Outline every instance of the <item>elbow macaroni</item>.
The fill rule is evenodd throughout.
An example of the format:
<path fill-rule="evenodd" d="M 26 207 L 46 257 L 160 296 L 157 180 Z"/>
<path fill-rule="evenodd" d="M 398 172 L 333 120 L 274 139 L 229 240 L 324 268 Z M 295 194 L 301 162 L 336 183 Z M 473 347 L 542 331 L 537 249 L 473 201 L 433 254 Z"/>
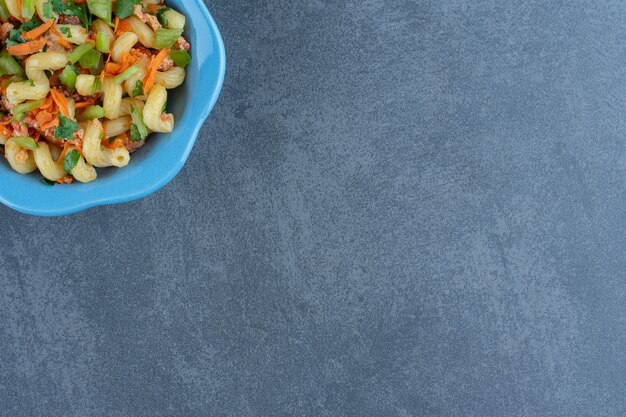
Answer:
<path fill-rule="evenodd" d="M 102 124 L 96 119 L 88 122 L 83 141 L 83 154 L 88 163 L 96 167 L 106 167 L 111 166 L 122 167 L 127 165 L 130 159 L 128 150 L 122 147 L 112 148 L 114 149 L 101 148 L 101 136 L 103 132 Z"/>
<path fill-rule="evenodd" d="M 63 53 L 51 52 L 41 52 L 31 56 L 27 61 L 25 66 L 26 74 L 30 81 L 13 82 L 7 86 L 6 93 L 7 98 L 11 104 L 18 104 L 27 100 L 37 100 L 46 97 L 50 89 L 50 84 L 48 78 L 45 73 L 45 70 L 56 70 L 64 67 L 67 63 L 67 55 Z"/>
<path fill-rule="evenodd" d="M 167 93 L 165 89 L 162 85 L 156 84 L 152 89 L 149 95 L 143 110 L 143 118 L 146 125 L 150 130 L 157 132 L 170 132 L 173 130 L 174 118 L 172 114 L 161 113 L 167 100 Z"/>

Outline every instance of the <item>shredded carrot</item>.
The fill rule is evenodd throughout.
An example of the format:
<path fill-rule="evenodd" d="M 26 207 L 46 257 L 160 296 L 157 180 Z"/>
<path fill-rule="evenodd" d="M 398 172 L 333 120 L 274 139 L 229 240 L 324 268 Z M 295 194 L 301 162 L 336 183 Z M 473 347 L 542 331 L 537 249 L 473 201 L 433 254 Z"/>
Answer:
<path fill-rule="evenodd" d="M 170 49 L 162 49 L 156 56 L 152 58 L 148 68 L 148 73 L 143 81 L 144 90 L 144 94 L 148 94 L 150 91 L 154 83 L 154 79 L 158 68 L 162 61 L 164 60 L 168 53 Z"/>
<path fill-rule="evenodd" d="M 35 142 L 38 142 L 40 138 L 41 134 L 40 132 L 36 132 L 36 134 L 35 134 L 33 139 L 34 139 Z"/>
<path fill-rule="evenodd" d="M 14 45 L 8 47 L 7 50 L 10 55 L 27 55 L 35 53 L 41 51 L 45 45 L 45 39 L 41 38 L 36 40 Z"/>
<path fill-rule="evenodd" d="M 54 23 L 54 19 L 50 19 L 49 21 L 27 32 L 21 33 L 21 37 L 27 40 L 34 40 L 38 38 L 51 28 Z"/>
<path fill-rule="evenodd" d="M 44 123 L 45 124 L 40 125 L 40 127 L 42 130 L 46 130 L 57 126 L 59 125 L 59 119 L 57 118 L 53 118 L 53 119 L 49 121 Z"/>
<path fill-rule="evenodd" d="M 57 90 L 55 89 L 51 89 L 50 94 L 52 98 L 58 107 L 60 112 L 66 117 L 69 117 L 69 110 L 67 100 L 65 96 Z"/>
<path fill-rule="evenodd" d="M 75 108 L 80 108 L 87 107 L 94 104 L 94 101 L 90 99 L 82 102 L 79 102 L 75 104 Z"/>
<path fill-rule="evenodd" d="M 48 122 L 49 122 L 54 119 L 54 117 L 52 113 L 44 110 L 40 110 L 35 116 L 35 119 L 41 128 L 43 126 Z"/>
<path fill-rule="evenodd" d="M 118 26 L 120 21 L 119 17 L 116 16 L 114 22 L 114 33 L 118 32 L 117 31 Z"/>
<path fill-rule="evenodd" d="M 72 144 L 68 141 L 64 141 L 63 147 L 61 153 L 60 153 L 58 158 L 56 161 L 57 163 L 61 161 L 64 157 L 67 152 L 68 149 L 71 145 Z"/>

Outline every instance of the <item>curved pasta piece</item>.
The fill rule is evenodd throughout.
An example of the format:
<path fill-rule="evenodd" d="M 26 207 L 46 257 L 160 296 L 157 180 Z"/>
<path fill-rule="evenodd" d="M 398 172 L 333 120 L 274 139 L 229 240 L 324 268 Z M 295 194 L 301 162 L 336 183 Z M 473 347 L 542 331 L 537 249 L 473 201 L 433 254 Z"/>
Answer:
<path fill-rule="evenodd" d="M 69 117 L 72 119 L 75 119 L 75 101 L 73 98 L 69 97 L 67 97 L 66 100 L 67 101 Z"/>
<path fill-rule="evenodd" d="M 6 5 L 9 12 L 13 17 L 21 21 L 22 20 L 21 11 L 21 2 L 17 0 L 5 0 Z"/>
<path fill-rule="evenodd" d="M 161 72 L 157 71 L 155 74 L 154 83 L 159 84 L 163 86 L 167 89 L 171 89 L 175 88 L 179 86 L 184 82 L 185 76 L 185 70 L 179 67 L 173 67 L 166 71 Z"/>
<path fill-rule="evenodd" d="M 88 35 L 84 27 L 79 25 L 65 24 L 55 24 L 54 27 L 57 33 L 61 33 L 64 40 L 73 44 L 78 45 L 83 44 L 87 42 Z M 57 41 L 59 37 L 52 32 L 51 31 L 50 36 L 52 40 Z M 69 29 L 70 36 L 63 34 L 64 30 L 60 30 L 64 28 Z"/>
<path fill-rule="evenodd" d="M 174 29 L 183 29 L 185 25 L 186 19 L 184 15 L 172 9 L 169 9 L 162 13 L 164 18 L 167 23 L 166 27 Z"/>
<path fill-rule="evenodd" d="M 83 154 L 87 162 L 97 167 L 106 167 L 110 166 L 123 167 L 127 165 L 130 159 L 129 151 L 123 147 L 118 147 L 111 149 L 101 148 L 101 135 L 103 132 L 102 124 L 96 118 L 88 122 L 83 139 Z"/>
<path fill-rule="evenodd" d="M 49 180 L 54 181 L 64 177 L 66 174 L 62 160 L 57 162 L 52 157 L 49 145 L 45 142 L 42 141 L 38 143 L 38 147 L 33 151 L 34 159 L 38 169 L 43 176 Z"/>
<path fill-rule="evenodd" d="M 36 100 L 44 98 L 48 93 L 50 89 L 50 84 L 44 70 L 56 70 L 64 67 L 68 62 L 66 54 L 55 52 L 40 52 L 29 57 L 26 61 L 25 69 L 26 74 L 30 81 L 13 82 L 6 87 L 6 96 L 11 104 L 18 104 L 27 100 Z"/>
<path fill-rule="evenodd" d="M 109 119 L 113 119 L 119 117 L 122 98 L 123 92 L 122 86 L 114 82 L 109 78 L 105 78 L 102 83 L 103 93 L 103 107 L 105 111 L 105 117 Z"/>
<path fill-rule="evenodd" d="M 95 19 L 94 21 L 93 19 L 91 26 L 93 30 L 95 33 L 102 32 L 108 37 L 111 42 L 115 39 L 115 36 L 113 31 L 109 25 L 104 21 L 101 19 Z"/>
<path fill-rule="evenodd" d="M 127 97 L 122 99 L 120 109 L 120 115 L 129 115 L 131 112 L 131 106 L 136 107 L 142 113 L 145 103 L 141 100 L 136 98 Z"/>
<path fill-rule="evenodd" d="M 120 62 L 123 60 L 123 56 L 128 53 L 139 40 L 138 36 L 132 32 L 124 32 L 115 40 L 111 48 L 111 56 L 112 60 L 116 62 Z"/>
<path fill-rule="evenodd" d="M 17 172 L 21 174 L 27 174 L 36 170 L 37 166 L 31 152 L 26 149 L 19 146 L 10 138 L 5 141 L 5 156 L 12 168 Z"/>
<path fill-rule="evenodd" d="M 174 118 L 172 114 L 166 114 L 162 112 L 167 100 L 167 91 L 162 85 L 156 84 L 152 89 L 148 97 L 143 110 L 143 118 L 146 125 L 150 130 L 157 132 L 170 132 L 173 130 L 174 122 Z"/>
<path fill-rule="evenodd" d="M 97 178 L 97 174 L 95 169 L 92 165 L 87 163 L 82 155 L 81 155 L 75 167 L 71 171 L 72 176 L 78 181 L 83 183 L 87 183 L 92 181 Z M 67 151 L 68 153 L 77 148 L 70 146 Z"/>
<path fill-rule="evenodd" d="M 115 119 L 104 121 L 102 125 L 103 125 L 104 133 L 106 138 L 117 136 L 129 130 L 131 123 L 131 117 L 127 115 Z"/>
<path fill-rule="evenodd" d="M 154 48 L 154 42 L 155 34 L 149 26 L 136 16 L 133 15 L 124 19 L 125 22 L 131 27 L 132 31 L 136 34 L 138 38 L 140 43 L 149 48 Z"/>
<path fill-rule="evenodd" d="M 94 85 L 96 82 L 97 77 L 93 75 L 87 74 L 81 74 L 77 76 L 76 83 L 75 87 L 79 94 L 85 96 L 91 95 L 102 91 L 101 85 L 94 89 Z"/>

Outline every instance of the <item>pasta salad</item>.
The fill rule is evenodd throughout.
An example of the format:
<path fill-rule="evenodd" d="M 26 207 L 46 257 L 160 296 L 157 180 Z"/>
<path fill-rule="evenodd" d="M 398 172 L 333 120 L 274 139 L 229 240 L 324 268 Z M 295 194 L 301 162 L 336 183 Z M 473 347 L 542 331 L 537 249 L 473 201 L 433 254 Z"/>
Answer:
<path fill-rule="evenodd" d="M 166 6 L 161 0 L 0 0 L 0 148 L 12 168 L 19 173 L 26 174 L 38 170 L 46 184 L 81 182 L 86 183 L 97 179 L 96 167 L 125 167 L 129 162 L 131 153 L 143 145 L 151 132 L 172 132 L 174 125 L 174 116 L 166 112 L 167 90 L 178 87 L 185 80 L 185 67 L 190 61 L 190 45 L 182 35 L 186 16 Z"/>

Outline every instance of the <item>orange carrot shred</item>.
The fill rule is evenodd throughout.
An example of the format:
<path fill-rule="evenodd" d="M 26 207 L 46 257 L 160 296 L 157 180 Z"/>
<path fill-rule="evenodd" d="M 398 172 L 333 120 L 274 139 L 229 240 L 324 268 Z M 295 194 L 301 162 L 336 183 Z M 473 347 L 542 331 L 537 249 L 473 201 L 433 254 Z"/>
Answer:
<path fill-rule="evenodd" d="M 148 94 L 150 91 L 154 83 L 154 79 L 158 68 L 161 63 L 167 55 L 170 49 L 162 49 L 156 56 L 152 58 L 148 68 L 148 73 L 143 81 L 144 89 L 144 94 Z"/>
<path fill-rule="evenodd" d="M 67 100 L 65 96 L 57 90 L 55 89 L 51 89 L 50 94 L 52 98 L 55 102 L 58 107 L 60 112 L 66 117 L 69 117 L 69 110 Z"/>
<path fill-rule="evenodd" d="M 71 145 L 71 144 L 69 141 L 65 141 L 63 145 L 63 148 L 57 160 L 56 161 L 57 163 L 61 161 L 65 155 L 68 149 Z"/>
<path fill-rule="evenodd" d="M 11 55 L 27 55 L 35 53 L 41 51 L 45 45 L 45 41 L 43 38 L 39 38 L 39 39 L 23 43 L 10 46 L 7 48 L 7 52 Z"/>
<path fill-rule="evenodd" d="M 75 104 L 75 108 L 82 108 L 87 107 L 94 104 L 94 101 L 90 99 L 82 102 L 79 102 Z"/>
<path fill-rule="evenodd" d="M 49 21 L 27 32 L 21 33 L 21 37 L 27 40 L 34 40 L 38 38 L 51 28 L 54 23 L 54 19 L 50 19 Z"/>

